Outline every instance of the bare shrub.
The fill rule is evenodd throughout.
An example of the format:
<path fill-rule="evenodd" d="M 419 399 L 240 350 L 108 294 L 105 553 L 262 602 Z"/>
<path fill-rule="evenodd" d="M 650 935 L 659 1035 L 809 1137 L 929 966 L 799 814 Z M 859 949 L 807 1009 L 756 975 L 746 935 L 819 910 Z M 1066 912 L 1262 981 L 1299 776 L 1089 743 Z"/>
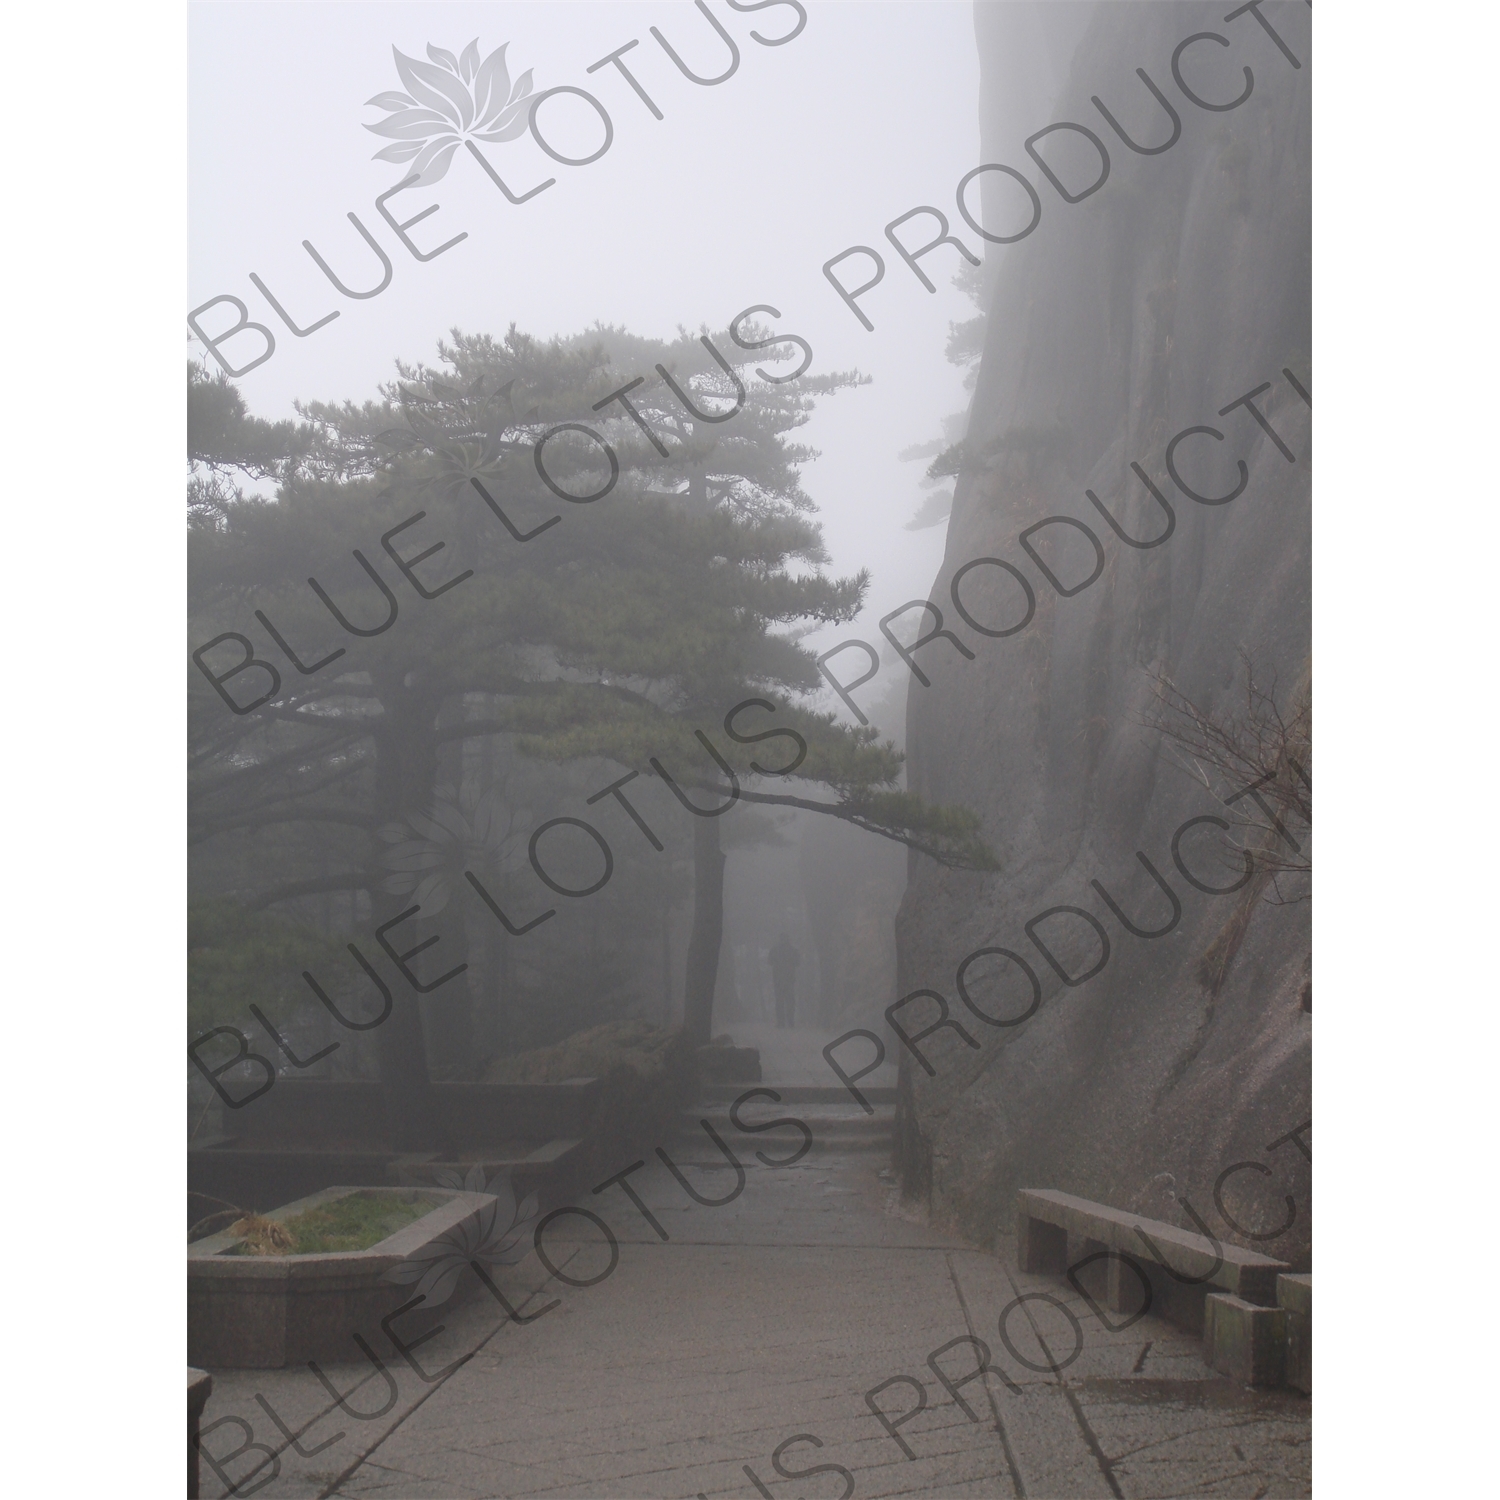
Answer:
<path fill-rule="evenodd" d="M 1217 795 L 1216 781 L 1230 784 L 1231 791 L 1220 797 L 1230 815 L 1229 853 L 1235 867 L 1242 866 L 1244 853 L 1250 853 L 1258 874 L 1272 886 L 1272 902 L 1283 904 L 1311 899 L 1310 881 L 1289 881 L 1290 877 L 1311 875 L 1312 784 L 1311 779 L 1311 662 L 1292 691 L 1281 697 L 1274 673 L 1267 685 L 1247 652 L 1239 650 L 1244 680 L 1242 705 L 1230 712 L 1209 712 L 1193 702 L 1166 674 L 1154 673 L 1155 703 L 1145 722 L 1164 736 L 1181 768 Z"/>

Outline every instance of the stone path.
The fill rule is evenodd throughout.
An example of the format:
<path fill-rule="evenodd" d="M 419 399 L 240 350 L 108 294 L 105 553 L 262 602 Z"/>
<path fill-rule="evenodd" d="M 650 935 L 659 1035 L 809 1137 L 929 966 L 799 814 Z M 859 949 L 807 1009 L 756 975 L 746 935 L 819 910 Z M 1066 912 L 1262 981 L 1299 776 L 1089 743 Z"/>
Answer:
<path fill-rule="evenodd" d="M 779 1084 L 798 1085 L 837 1086 L 838 1081 L 822 1054 L 822 1048 L 835 1039 L 836 1033 L 800 1028 L 779 1029 L 773 1025 L 746 1022 L 733 1025 L 730 1032 L 736 1045 L 754 1047 L 760 1051 L 763 1077 Z M 852 1038 L 838 1047 L 835 1055 L 843 1066 L 853 1074 L 873 1059 L 874 1049 L 866 1039 Z M 860 1087 L 877 1086 L 894 1087 L 897 1081 L 894 1039 L 886 1035 L 890 1050 L 883 1064 L 860 1081 Z"/>
<path fill-rule="evenodd" d="M 813 1148 L 794 1164 L 777 1166 L 803 1142 L 794 1126 L 752 1134 L 730 1123 L 727 1091 L 693 1113 L 666 1151 L 701 1198 L 730 1198 L 738 1176 L 697 1121 L 706 1117 L 744 1167 L 744 1188 L 720 1207 L 695 1203 L 656 1157 L 629 1178 L 666 1241 L 617 1186 L 575 1201 L 607 1223 L 618 1244 L 615 1268 L 602 1230 L 571 1213 L 545 1231 L 548 1250 L 567 1284 L 530 1257 L 496 1281 L 529 1324 L 513 1324 L 484 1292 L 451 1312 L 443 1332 L 413 1353 L 430 1383 L 388 1348 L 376 1350 L 389 1373 L 378 1373 L 351 1347 L 351 1363 L 326 1371 L 361 1420 L 336 1406 L 309 1370 L 217 1372 L 205 1423 L 238 1416 L 265 1448 L 222 1463 L 240 1495 L 411 1500 L 427 1497 L 638 1497 L 835 1500 L 899 1495 L 1037 1497 L 1293 1496 L 1310 1494 L 1310 1402 L 1287 1393 L 1251 1394 L 1202 1365 L 1197 1340 L 1150 1316 L 1114 1334 L 1066 1282 L 1018 1274 L 1008 1241 L 996 1256 L 932 1231 L 898 1202 L 887 1173 L 890 1106 L 871 1118 L 832 1089 L 821 1102 L 749 1103 L 739 1112 L 742 1126 L 794 1115 L 813 1132 Z M 242 1443 L 245 1430 L 232 1421 L 208 1434 L 204 1448 L 222 1459 Z M 962 1383 L 977 1368 L 978 1340 L 988 1347 L 993 1373 Z M 279 1433 L 266 1405 L 298 1436 L 300 1452 Z M 204 1495 L 228 1492 L 205 1464 Z"/>

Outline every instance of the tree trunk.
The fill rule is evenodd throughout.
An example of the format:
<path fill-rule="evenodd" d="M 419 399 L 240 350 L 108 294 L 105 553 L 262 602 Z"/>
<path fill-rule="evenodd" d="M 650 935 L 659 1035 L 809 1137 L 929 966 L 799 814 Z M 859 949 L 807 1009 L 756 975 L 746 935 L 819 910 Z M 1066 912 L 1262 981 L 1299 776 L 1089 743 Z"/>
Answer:
<path fill-rule="evenodd" d="M 664 904 L 661 914 L 661 961 L 662 983 L 662 1023 L 664 1027 L 669 1023 L 672 1012 L 672 971 L 670 930 L 671 916 L 671 904 Z"/>
<path fill-rule="evenodd" d="M 706 1045 L 712 1038 L 713 1006 L 723 929 L 723 875 L 725 862 L 716 817 L 696 817 L 694 827 L 694 901 L 693 924 L 688 952 L 684 1012 L 684 1031 L 690 1042 Z"/>
<path fill-rule="evenodd" d="M 826 1029 L 832 1029 L 837 1023 L 840 995 L 840 934 L 836 929 L 834 919 L 830 917 L 821 921 L 811 920 L 809 924 L 813 935 L 819 973 L 819 996 L 817 1024 Z"/>
<path fill-rule="evenodd" d="M 443 940 L 429 956 L 442 955 L 441 973 L 460 964 L 467 964 L 467 971 L 421 1000 L 429 1075 L 465 1078 L 474 1064 L 476 1045 L 475 1015 L 479 1007 L 484 968 L 477 937 L 492 920 L 481 911 L 473 910 L 461 895 L 434 917 L 426 911 L 398 931 L 410 931 L 413 942 L 438 934 Z M 464 786 L 466 751 L 462 741 L 435 746 L 429 754 L 408 758 L 408 776 L 402 813 L 425 808 L 438 784 L 458 789 Z M 462 723 L 467 712 L 463 697 L 445 699 L 435 716 L 436 727 L 443 730 Z"/>
<path fill-rule="evenodd" d="M 444 1144 L 432 1095 L 420 998 L 402 976 L 390 981 L 395 1002 L 391 1015 L 377 1033 L 379 1070 L 386 1097 L 386 1117 L 395 1150 L 403 1152 L 443 1150 Z M 395 820 L 431 796 L 435 763 L 431 734 L 436 706 L 415 693 L 395 674 L 387 681 L 375 676 L 384 712 L 373 733 L 376 745 L 376 806 L 382 823 Z M 409 897 L 395 895 L 380 888 L 385 873 L 376 854 L 370 885 L 373 924 L 378 927 L 411 904 Z M 399 953 L 410 949 L 412 926 L 406 922 L 389 934 L 392 945 Z M 389 973 L 383 953 L 371 958 Z"/>
<path fill-rule="evenodd" d="M 390 983 L 395 1002 L 392 1013 L 377 1034 L 380 1077 L 385 1090 L 386 1116 L 394 1148 L 401 1152 L 442 1150 L 443 1144 L 432 1096 L 420 1000 L 403 978 L 397 977 Z M 403 910 L 403 899 L 376 890 L 371 896 L 377 926 Z M 390 935 L 398 952 L 412 945 L 401 933 L 412 930 L 404 923 Z"/>

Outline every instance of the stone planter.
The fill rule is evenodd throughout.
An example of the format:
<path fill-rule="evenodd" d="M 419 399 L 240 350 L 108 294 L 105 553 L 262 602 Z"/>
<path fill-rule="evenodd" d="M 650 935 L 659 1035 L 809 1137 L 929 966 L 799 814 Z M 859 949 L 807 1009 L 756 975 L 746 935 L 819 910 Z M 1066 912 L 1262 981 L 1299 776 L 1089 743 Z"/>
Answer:
<path fill-rule="evenodd" d="M 327 1363 L 362 1359 L 353 1335 L 384 1344 L 380 1323 L 413 1295 L 412 1289 L 383 1280 L 387 1272 L 410 1254 L 478 1216 L 493 1200 L 489 1195 L 434 1187 L 338 1187 L 330 1187 L 266 1215 L 279 1222 L 357 1191 L 431 1205 L 429 1211 L 367 1250 L 283 1256 L 229 1255 L 238 1238 L 227 1231 L 188 1245 L 188 1355 L 191 1365 L 209 1368 L 278 1368 L 314 1360 Z M 401 1334 L 420 1332 L 425 1322 L 420 1309 L 402 1319 Z"/>

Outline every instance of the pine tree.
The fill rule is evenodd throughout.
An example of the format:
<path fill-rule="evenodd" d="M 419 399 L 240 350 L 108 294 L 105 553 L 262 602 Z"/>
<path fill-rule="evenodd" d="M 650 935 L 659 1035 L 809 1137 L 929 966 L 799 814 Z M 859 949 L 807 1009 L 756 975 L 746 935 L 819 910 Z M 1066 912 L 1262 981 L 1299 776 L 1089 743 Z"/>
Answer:
<path fill-rule="evenodd" d="M 435 366 L 402 366 L 378 403 L 306 406 L 299 453 L 285 462 L 276 504 L 230 498 L 217 525 L 191 533 L 195 641 L 245 627 L 252 611 L 301 658 L 297 669 L 278 651 L 282 682 L 253 714 L 231 715 L 204 670 L 192 685 L 199 823 L 208 836 L 246 817 L 365 830 L 364 867 L 282 885 L 273 898 L 337 886 L 369 889 L 379 922 L 401 909 L 382 889 L 373 833 L 428 801 L 444 748 L 484 736 L 511 735 L 525 754 L 562 764 L 593 756 L 666 784 L 693 810 L 695 905 L 686 1001 L 688 1034 L 708 1041 L 722 927 L 723 862 L 718 817 L 740 801 L 816 809 L 966 868 L 993 868 L 969 812 L 928 807 L 896 786 L 902 758 L 891 744 L 804 705 L 822 682 L 799 633 L 858 614 L 869 578 L 834 578 L 798 469 L 817 455 L 792 439 L 819 398 L 857 383 L 855 373 L 776 380 L 749 373 L 762 355 L 740 349 L 725 332 L 658 343 L 599 326 L 569 340 L 453 335 Z M 427 1073 L 419 1023 L 385 1027 L 383 1072 L 427 1135 L 432 1123 L 417 1101 Z M 331 554 L 359 548 L 348 594 L 310 583 Z M 750 741 L 773 724 L 799 735 L 806 749 L 794 757 L 792 737 Z M 738 330 L 747 343 L 769 336 L 752 324 Z M 409 582 L 394 560 L 415 558 Z"/>

